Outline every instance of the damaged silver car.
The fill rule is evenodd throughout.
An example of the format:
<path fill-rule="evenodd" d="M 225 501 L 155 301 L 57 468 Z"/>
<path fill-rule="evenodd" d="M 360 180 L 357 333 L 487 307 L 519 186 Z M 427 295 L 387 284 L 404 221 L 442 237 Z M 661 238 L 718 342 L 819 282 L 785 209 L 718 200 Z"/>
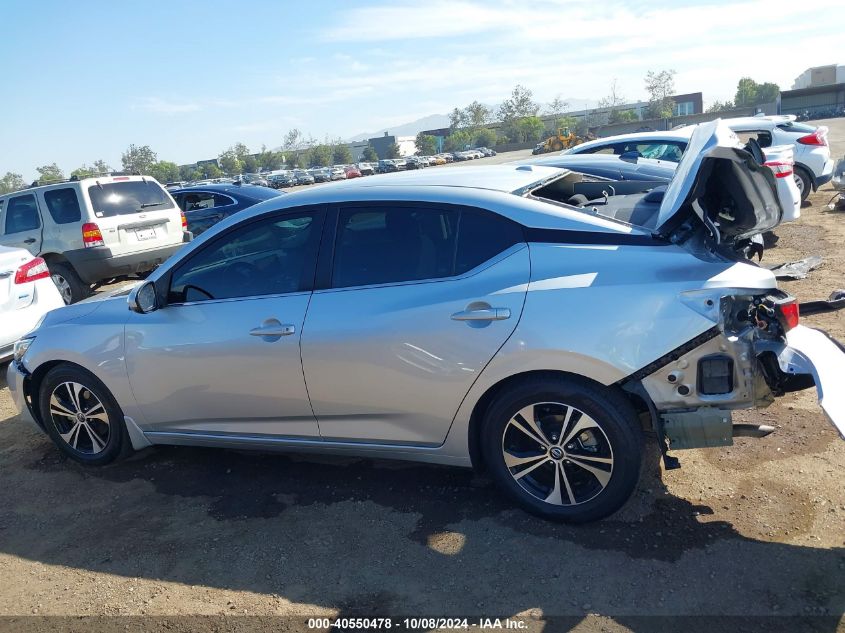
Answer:
<path fill-rule="evenodd" d="M 95 467 L 150 445 L 173 444 L 327 453 L 413 460 L 486 469 L 510 498 L 527 510 L 550 519 L 582 523 L 607 516 L 627 501 L 639 478 L 644 430 L 657 433 L 669 467 L 676 449 L 728 445 L 736 435 L 765 436 L 769 427 L 732 425 L 732 410 L 766 406 L 783 393 L 815 386 L 822 409 L 841 433 L 845 428 L 845 350 L 825 333 L 799 324 L 799 304 L 778 287 L 773 273 L 737 256 L 737 243 L 776 226 L 782 217 L 772 173 L 741 147 L 731 131 L 717 123 L 699 126 L 670 184 L 642 191 L 565 170 L 526 165 L 423 170 L 330 184 L 264 202 L 219 223 L 170 259 L 134 289 L 55 310 L 16 346 L 7 381 L 18 408 L 71 458 Z M 841 308 L 840 298 L 804 305 L 805 313 Z M 598 202 L 577 209 L 565 203 L 578 193 Z"/>

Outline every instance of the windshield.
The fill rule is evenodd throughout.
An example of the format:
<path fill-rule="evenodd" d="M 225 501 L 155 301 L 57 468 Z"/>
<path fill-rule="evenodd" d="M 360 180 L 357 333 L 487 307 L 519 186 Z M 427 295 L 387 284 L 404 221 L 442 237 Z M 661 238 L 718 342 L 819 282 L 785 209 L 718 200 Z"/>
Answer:
<path fill-rule="evenodd" d="M 173 208 L 174 204 L 161 186 L 154 181 L 137 181 L 114 182 L 90 186 L 88 192 L 96 217 L 107 217 L 137 213 L 149 210 L 160 210 Z"/>

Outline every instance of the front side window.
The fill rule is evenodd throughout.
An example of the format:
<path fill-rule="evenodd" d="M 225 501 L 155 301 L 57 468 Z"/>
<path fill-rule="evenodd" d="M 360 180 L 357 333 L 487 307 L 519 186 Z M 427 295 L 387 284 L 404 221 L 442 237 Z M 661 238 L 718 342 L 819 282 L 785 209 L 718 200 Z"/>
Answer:
<path fill-rule="evenodd" d="M 189 258 L 174 270 L 168 298 L 169 303 L 177 303 L 292 293 L 310 289 L 316 260 L 316 254 L 320 236 L 322 215 L 317 211 L 291 216 L 264 218 L 232 229 Z"/>
<path fill-rule="evenodd" d="M 9 199 L 7 204 L 4 230 L 6 235 L 34 230 L 40 228 L 40 219 L 34 194 L 13 197 Z"/>
<path fill-rule="evenodd" d="M 88 188 L 88 192 L 96 217 L 107 217 L 174 208 L 171 200 L 164 190 L 157 182 L 150 180 L 130 180 L 98 184 L 93 185 Z"/>
<path fill-rule="evenodd" d="M 443 278 L 463 274 L 523 239 L 521 229 L 515 224 L 499 216 L 479 211 L 449 208 L 376 207 L 343 209 L 339 215 L 333 267 L 332 286 L 336 288 L 396 283 Z"/>
<path fill-rule="evenodd" d="M 78 198 L 76 192 L 73 188 L 62 188 L 44 192 L 45 201 L 49 212 L 53 220 L 57 224 L 68 224 L 81 221 L 81 212 Z"/>

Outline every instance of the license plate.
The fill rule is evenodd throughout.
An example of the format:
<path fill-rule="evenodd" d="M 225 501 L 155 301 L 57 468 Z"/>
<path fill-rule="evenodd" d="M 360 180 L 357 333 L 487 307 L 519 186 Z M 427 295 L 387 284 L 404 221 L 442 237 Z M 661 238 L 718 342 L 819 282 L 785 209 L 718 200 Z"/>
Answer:
<path fill-rule="evenodd" d="M 156 236 L 156 232 L 154 228 L 150 228 L 148 229 L 136 229 L 135 232 L 136 238 L 140 241 L 154 239 Z"/>

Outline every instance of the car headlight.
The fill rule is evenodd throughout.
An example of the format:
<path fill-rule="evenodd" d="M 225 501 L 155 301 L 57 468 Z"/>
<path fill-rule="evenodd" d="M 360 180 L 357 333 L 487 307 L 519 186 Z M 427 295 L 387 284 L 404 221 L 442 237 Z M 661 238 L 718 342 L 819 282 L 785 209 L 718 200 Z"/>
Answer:
<path fill-rule="evenodd" d="M 14 362 L 20 364 L 24 356 L 25 355 L 34 339 L 34 336 L 20 339 L 14 343 L 13 350 L 13 356 Z"/>

